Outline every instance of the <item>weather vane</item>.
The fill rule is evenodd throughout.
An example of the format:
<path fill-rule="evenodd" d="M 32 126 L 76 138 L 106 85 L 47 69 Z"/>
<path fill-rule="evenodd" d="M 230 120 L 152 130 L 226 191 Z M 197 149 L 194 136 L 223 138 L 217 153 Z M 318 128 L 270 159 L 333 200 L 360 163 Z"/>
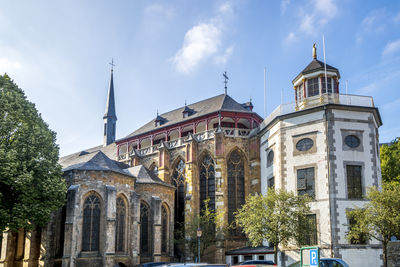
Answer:
<path fill-rule="evenodd" d="M 113 71 L 113 67 L 115 66 L 113 59 L 113 57 L 111 63 L 109 63 L 111 66 L 111 71 Z"/>
<path fill-rule="evenodd" d="M 225 86 L 224 89 L 225 87 L 225 94 L 227 94 L 227 85 L 229 78 L 227 75 L 227 74 L 226 70 L 223 74 L 224 79 L 225 78 L 224 82 Z"/>

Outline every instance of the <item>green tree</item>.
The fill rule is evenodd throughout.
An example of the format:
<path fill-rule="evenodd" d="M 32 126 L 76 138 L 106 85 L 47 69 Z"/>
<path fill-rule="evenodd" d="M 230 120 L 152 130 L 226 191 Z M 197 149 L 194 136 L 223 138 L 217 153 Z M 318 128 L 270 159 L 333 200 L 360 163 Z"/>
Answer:
<path fill-rule="evenodd" d="M 44 226 L 48 220 L 51 212 L 63 205 L 65 200 L 66 186 L 62 174 L 61 167 L 58 163 L 59 148 L 56 144 L 56 135 L 43 120 L 33 104 L 27 100 L 22 90 L 6 75 L 0 76 L 0 232 L 9 229 L 15 231 L 21 228 L 30 229 L 35 226 Z"/>
<path fill-rule="evenodd" d="M 269 241 L 274 247 L 274 260 L 277 264 L 278 256 L 278 249 L 279 245 L 287 246 L 289 242 L 300 243 L 305 235 L 304 231 L 309 228 L 307 215 L 310 211 L 309 203 L 311 200 L 307 195 L 297 196 L 292 192 L 288 192 L 283 190 L 276 190 L 270 187 L 266 196 L 262 195 L 253 195 L 248 197 L 246 202 L 236 214 L 236 224 L 241 227 L 244 232 L 253 246 L 261 245 L 264 240 Z"/>
<path fill-rule="evenodd" d="M 210 246 L 215 244 L 217 240 L 224 231 L 224 227 L 221 223 L 221 219 L 222 215 L 212 210 L 209 206 L 209 199 L 205 199 L 205 206 L 201 214 L 192 215 L 188 216 L 191 219 L 185 223 L 185 227 L 181 227 L 177 229 L 178 233 L 175 243 L 179 246 L 179 250 L 185 251 L 185 247 L 190 253 L 196 257 L 198 254 L 198 246 L 197 231 L 199 227 L 201 229 L 202 233 L 200 240 L 200 255 L 203 256 L 205 249 Z"/>
<path fill-rule="evenodd" d="M 366 199 L 371 200 L 361 208 L 358 207 L 354 209 L 346 211 L 348 218 L 352 218 L 356 224 L 351 225 L 347 234 L 347 240 L 357 240 L 365 238 L 369 240 L 373 238 L 381 242 L 383 249 L 384 267 L 387 267 L 387 245 L 392 236 L 398 236 L 400 233 L 400 184 L 396 183 L 390 183 L 388 184 L 384 184 L 382 191 L 379 191 L 376 187 L 369 188 Z"/>
<path fill-rule="evenodd" d="M 398 137 L 388 145 L 386 144 L 381 146 L 380 151 L 381 166 L 383 182 L 387 183 L 390 182 L 395 182 L 400 183 L 400 138 Z"/>

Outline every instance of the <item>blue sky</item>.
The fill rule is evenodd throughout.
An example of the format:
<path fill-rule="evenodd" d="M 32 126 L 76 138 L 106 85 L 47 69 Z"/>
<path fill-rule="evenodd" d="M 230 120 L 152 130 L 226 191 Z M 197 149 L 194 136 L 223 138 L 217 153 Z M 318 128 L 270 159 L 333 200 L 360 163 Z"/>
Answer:
<path fill-rule="evenodd" d="M 229 78 L 228 93 L 239 102 L 244 102 L 252 98 L 256 112 L 264 116 L 263 71 L 267 68 L 267 109 L 270 113 L 281 102 L 283 90 L 283 102 L 295 101 L 291 80 L 312 60 L 312 43 L 317 42 L 318 58 L 322 60 L 322 35 L 325 34 L 327 63 L 338 68 L 341 74 L 341 92 L 345 94 L 345 81 L 348 80 L 348 93 L 373 96 L 375 104 L 380 110 L 384 125 L 380 129 L 380 142 L 387 142 L 400 135 L 399 117 L 400 109 L 400 1 L 332 0 L 312 0 L 252 1 L 248 0 L 200 1 L 181 0 L 171 1 L 39 1 L 0 1 L 0 73 L 7 72 L 25 92 L 29 100 L 34 102 L 45 120 L 56 133 L 62 155 L 82 150 L 102 143 L 103 117 L 110 74 L 109 62 L 114 58 L 116 65 L 114 75 L 117 117 L 117 138 L 121 138 L 155 117 L 157 110 L 161 113 L 183 106 L 185 101 L 191 103 L 223 93 L 223 72 L 227 70 Z"/>

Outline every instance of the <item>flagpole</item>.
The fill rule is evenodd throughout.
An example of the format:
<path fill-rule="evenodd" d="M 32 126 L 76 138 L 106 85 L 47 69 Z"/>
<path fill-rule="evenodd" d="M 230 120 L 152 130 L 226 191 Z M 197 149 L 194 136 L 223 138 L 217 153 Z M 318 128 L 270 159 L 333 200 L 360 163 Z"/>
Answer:
<path fill-rule="evenodd" d="M 328 93 L 327 75 L 326 62 L 325 47 L 325 39 L 323 34 L 323 48 L 324 64 L 325 80 L 325 85 L 326 93 Z M 333 88 L 331 88 L 331 89 L 333 93 Z"/>
<path fill-rule="evenodd" d="M 266 96 L 266 69 L 264 66 L 264 117 L 265 119 L 267 115 L 267 111 Z"/>

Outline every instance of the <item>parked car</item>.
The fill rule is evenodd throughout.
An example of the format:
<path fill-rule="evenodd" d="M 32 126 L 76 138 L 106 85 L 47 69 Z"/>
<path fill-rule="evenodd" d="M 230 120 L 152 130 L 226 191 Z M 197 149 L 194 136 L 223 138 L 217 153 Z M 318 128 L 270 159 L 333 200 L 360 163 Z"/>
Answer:
<path fill-rule="evenodd" d="M 170 263 L 168 262 L 145 262 L 147 263 L 143 263 L 139 265 L 136 266 L 138 267 L 154 267 L 163 265 L 168 264 Z"/>
<path fill-rule="evenodd" d="M 269 260 L 249 260 L 242 262 L 237 265 L 267 265 L 276 266 L 276 265 L 273 261 Z"/>
<path fill-rule="evenodd" d="M 320 259 L 320 266 L 323 267 L 349 267 L 349 266 L 346 262 L 341 259 L 335 258 L 322 258 L 324 259 Z M 290 267 L 300 267 L 300 261 L 299 261 L 287 266 Z"/>

